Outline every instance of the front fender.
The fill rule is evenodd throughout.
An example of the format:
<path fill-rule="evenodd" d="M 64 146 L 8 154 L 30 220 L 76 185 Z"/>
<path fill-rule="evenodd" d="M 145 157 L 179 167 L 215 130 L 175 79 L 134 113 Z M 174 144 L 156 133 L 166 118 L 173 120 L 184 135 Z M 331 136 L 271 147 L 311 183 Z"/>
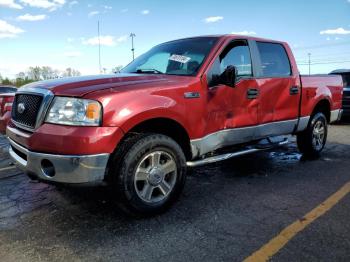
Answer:
<path fill-rule="evenodd" d="M 167 118 L 176 121 L 186 129 L 187 123 L 184 117 L 186 114 L 186 110 L 185 106 L 174 99 L 166 96 L 136 92 L 138 93 L 120 94 L 114 98 L 107 98 L 100 100 L 104 108 L 104 115 L 103 126 L 116 126 L 122 128 L 123 132 L 127 132 L 138 124 L 150 119 L 157 118 Z"/>

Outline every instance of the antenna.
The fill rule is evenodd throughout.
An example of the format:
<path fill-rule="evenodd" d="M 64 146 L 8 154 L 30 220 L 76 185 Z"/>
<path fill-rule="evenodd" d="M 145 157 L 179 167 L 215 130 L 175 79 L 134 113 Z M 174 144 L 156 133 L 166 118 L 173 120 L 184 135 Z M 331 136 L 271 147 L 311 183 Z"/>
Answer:
<path fill-rule="evenodd" d="M 101 49 L 100 34 L 100 23 L 98 20 L 98 47 L 99 63 L 99 71 L 100 75 L 102 73 L 101 58 Z"/>
<path fill-rule="evenodd" d="M 133 60 L 135 59 L 135 54 L 134 41 L 134 37 L 135 37 L 137 36 L 133 33 L 131 33 L 130 36 L 132 40 L 132 50 L 131 48 Z"/>

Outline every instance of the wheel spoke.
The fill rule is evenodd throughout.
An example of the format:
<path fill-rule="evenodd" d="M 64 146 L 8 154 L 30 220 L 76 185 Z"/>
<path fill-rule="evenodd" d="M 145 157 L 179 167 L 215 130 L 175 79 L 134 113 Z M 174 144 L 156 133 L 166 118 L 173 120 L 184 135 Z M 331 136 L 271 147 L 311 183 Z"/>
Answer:
<path fill-rule="evenodd" d="M 321 135 L 318 139 L 319 146 L 322 146 L 323 142 L 323 138 L 322 140 Z"/>
<path fill-rule="evenodd" d="M 143 181 L 147 180 L 148 174 L 148 170 L 145 168 L 139 167 L 136 172 L 136 180 L 139 181 Z"/>
<path fill-rule="evenodd" d="M 175 171 L 176 169 L 176 165 L 174 161 L 172 160 L 170 160 L 163 165 L 161 165 L 161 168 L 165 175 Z"/>
<path fill-rule="evenodd" d="M 156 152 L 152 154 L 151 157 L 151 163 L 152 167 L 158 166 L 160 164 L 160 160 L 161 154 L 160 152 Z"/>
<path fill-rule="evenodd" d="M 154 188 L 154 187 L 147 183 L 146 182 L 142 191 L 142 195 L 145 199 L 150 200 L 151 200 Z"/>
<path fill-rule="evenodd" d="M 159 186 L 159 188 L 163 195 L 166 196 L 169 192 L 171 187 L 170 186 L 164 179 Z"/>

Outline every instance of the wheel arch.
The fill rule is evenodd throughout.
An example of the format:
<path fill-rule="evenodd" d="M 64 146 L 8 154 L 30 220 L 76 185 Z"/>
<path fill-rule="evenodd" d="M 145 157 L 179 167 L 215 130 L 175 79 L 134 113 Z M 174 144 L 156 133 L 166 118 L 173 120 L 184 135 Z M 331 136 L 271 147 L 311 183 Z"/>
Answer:
<path fill-rule="evenodd" d="M 158 117 L 156 118 L 152 118 L 144 120 L 136 124 L 132 127 L 125 131 L 125 138 L 128 134 L 137 133 L 157 133 L 165 135 L 170 137 L 176 141 L 179 144 L 183 151 L 187 160 L 192 159 L 192 154 L 190 142 L 190 138 L 188 133 L 184 126 L 177 121 L 171 118 L 163 117 Z"/>
<path fill-rule="evenodd" d="M 328 123 L 330 122 L 331 109 L 331 105 L 329 100 L 325 98 L 322 99 L 316 103 L 312 112 L 311 116 L 314 116 L 315 114 L 320 112 L 324 114 L 326 118 Z"/>

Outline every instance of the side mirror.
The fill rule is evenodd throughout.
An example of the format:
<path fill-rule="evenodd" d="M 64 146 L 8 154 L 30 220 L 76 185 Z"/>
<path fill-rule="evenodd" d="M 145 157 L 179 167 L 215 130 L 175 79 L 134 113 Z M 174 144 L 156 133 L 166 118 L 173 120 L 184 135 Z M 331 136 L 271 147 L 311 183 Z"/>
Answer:
<path fill-rule="evenodd" d="M 228 65 L 224 72 L 220 75 L 220 80 L 221 84 L 224 84 L 231 87 L 235 87 L 236 80 L 237 74 L 237 70 L 235 66 L 231 65 L 229 67 Z"/>

